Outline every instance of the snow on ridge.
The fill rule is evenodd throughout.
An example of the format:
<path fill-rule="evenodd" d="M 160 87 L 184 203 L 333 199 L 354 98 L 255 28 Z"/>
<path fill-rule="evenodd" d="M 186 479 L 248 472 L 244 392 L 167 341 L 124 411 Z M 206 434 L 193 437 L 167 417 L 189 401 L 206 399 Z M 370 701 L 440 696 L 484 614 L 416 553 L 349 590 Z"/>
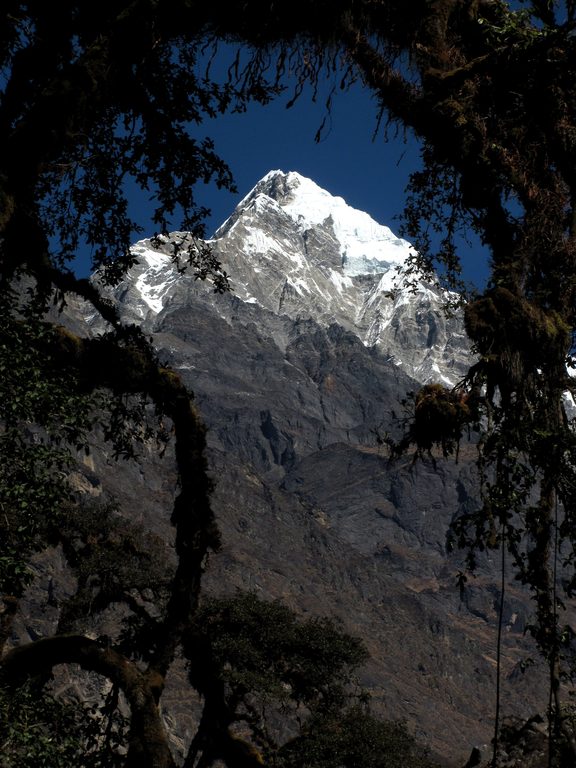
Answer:
<path fill-rule="evenodd" d="M 177 278 L 177 274 L 171 267 L 171 257 L 150 247 L 150 240 L 143 240 L 134 244 L 130 250 L 138 257 L 137 268 L 139 273 L 134 282 L 136 289 L 147 307 L 157 314 L 161 312 L 164 304 L 163 300 L 172 284 Z"/>
<path fill-rule="evenodd" d="M 244 212 L 265 213 L 269 210 L 283 211 L 294 223 L 300 233 L 330 223 L 336 239 L 340 245 L 343 274 L 348 277 L 370 274 L 378 274 L 395 271 L 404 264 L 413 250 L 409 242 L 396 236 L 389 227 L 379 224 L 368 214 L 352 207 L 341 197 L 332 195 L 310 179 L 294 171 L 270 170 L 238 204 L 233 214 L 215 232 L 214 239 L 224 236 L 233 229 Z"/>
<path fill-rule="evenodd" d="M 281 171 L 272 171 L 264 177 L 255 189 L 265 187 L 275 178 L 282 176 L 291 194 L 277 201 L 283 209 L 295 221 L 301 231 L 321 225 L 330 220 L 336 238 L 341 246 L 344 273 L 349 276 L 388 271 L 392 268 L 403 265 L 412 250 L 411 244 L 398 237 L 386 226 L 379 224 L 368 214 L 349 206 L 342 197 L 333 196 L 310 179 L 292 171 L 285 174 Z"/>
<path fill-rule="evenodd" d="M 348 206 L 343 198 L 333 196 L 312 181 L 294 172 L 270 171 L 251 191 L 210 241 L 232 276 L 236 297 L 247 306 L 261 306 L 265 314 L 272 313 L 295 318 L 310 318 L 324 327 L 335 321 L 352 332 L 368 347 L 377 347 L 393 362 L 421 381 L 441 381 L 449 387 L 467 361 L 453 342 L 454 337 L 461 336 L 459 327 L 452 328 L 441 317 L 442 291 L 420 282 L 409 288 L 402 268 L 412 247 L 367 214 Z M 182 278 L 172 261 L 170 243 L 174 233 L 161 238 L 167 241 L 141 240 L 131 248 L 137 262 L 128 274 L 124 285 L 115 292 L 118 300 L 126 304 L 128 317 L 151 323 L 157 315 L 186 300 L 189 284 L 176 285 Z M 258 317 L 249 309 L 247 317 Z M 221 318 L 227 313 L 217 309 Z"/>

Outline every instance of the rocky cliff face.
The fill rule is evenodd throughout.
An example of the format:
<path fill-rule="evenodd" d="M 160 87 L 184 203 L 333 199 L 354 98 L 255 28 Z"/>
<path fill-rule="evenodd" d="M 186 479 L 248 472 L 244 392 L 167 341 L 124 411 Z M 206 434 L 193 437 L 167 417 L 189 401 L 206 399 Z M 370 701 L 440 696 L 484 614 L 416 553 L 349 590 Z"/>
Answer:
<path fill-rule="evenodd" d="M 459 313 L 448 319 L 443 309 L 447 296 L 437 289 L 420 282 L 411 286 L 403 271 L 411 246 L 364 213 L 351 208 L 340 198 L 334 197 L 300 174 L 274 171 L 265 176 L 240 203 L 230 218 L 219 228 L 210 244 L 232 279 L 233 293 L 242 307 L 241 316 L 227 317 L 236 324 L 257 317 L 258 326 L 285 350 L 287 321 L 311 320 L 324 329 L 334 323 L 356 335 L 365 346 L 373 348 L 420 382 L 442 381 L 452 385 L 466 372 L 470 357 Z M 156 248 L 146 239 L 133 247 L 140 260 L 125 283 L 115 291 L 115 297 L 123 306 L 126 319 L 144 323 L 151 329 L 176 307 L 187 303 L 197 292 L 192 276 L 181 275 L 168 256 L 170 242 Z M 226 312 L 227 303 L 214 296 L 212 305 L 219 314 Z M 171 240 L 186 238 L 182 233 L 173 233 Z M 245 312 L 251 306 L 255 313 Z"/>
<path fill-rule="evenodd" d="M 210 460 L 217 487 L 213 502 L 223 534 L 224 550 L 211 560 L 205 587 L 220 594 L 242 586 L 269 598 L 281 598 L 303 613 L 338 616 L 348 630 L 363 637 L 373 657 L 362 675 L 378 709 L 388 717 L 403 718 L 446 764 L 462 765 L 473 745 L 489 741 L 492 732 L 498 579 L 489 557 L 461 596 L 455 584 L 462 557 L 446 551 L 446 534 L 452 518 L 476 506 L 475 446 L 463 445 L 458 463 L 440 458 L 414 463 L 411 456 L 391 463 L 379 445 L 378 435 L 402 431 L 403 397 L 424 381 L 456 382 L 470 360 L 460 317 L 445 319 L 440 291 L 420 283 L 413 294 L 403 286 L 401 269 L 410 246 L 386 229 L 296 174 L 272 172 L 256 186 L 211 241 L 233 281 L 234 293 L 221 296 L 176 269 L 166 254 L 168 243 L 155 249 L 148 240 L 134 246 L 140 262 L 113 294 L 127 322 L 138 322 L 152 335 L 161 359 L 173 366 L 193 390 L 209 431 Z M 545 706 L 547 696 L 536 675 L 521 675 L 522 661 L 531 651 L 523 633 L 531 610 L 526 594 L 512 584 L 506 596 L 503 660 L 503 710 L 522 718 Z M 107 488 L 93 493 L 114 493 L 142 524 L 170 535 L 165 511 L 170 461 L 118 468 L 102 454 L 94 454 L 99 474 L 106 467 Z M 181 710 L 177 690 L 167 712 L 177 731 Z M 97 317 L 84 317 L 95 332 L 101 327 Z"/>

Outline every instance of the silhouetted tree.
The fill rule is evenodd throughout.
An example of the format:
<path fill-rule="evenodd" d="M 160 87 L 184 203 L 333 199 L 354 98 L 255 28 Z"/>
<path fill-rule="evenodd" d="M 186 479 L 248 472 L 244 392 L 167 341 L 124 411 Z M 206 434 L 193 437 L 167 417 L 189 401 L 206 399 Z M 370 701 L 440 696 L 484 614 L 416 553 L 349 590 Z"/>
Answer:
<path fill-rule="evenodd" d="M 54 664 L 76 663 L 109 677 L 123 691 L 131 707 L 129 765 L 173 766 L 157 709 L 164 678 L 197 608 L 203 559 L 218 538 L 209 504 L 210 485 L 203 456 L 204 434 L 188 393 L 177 376 L 161 367 L 138 330 L 121 328 L 115 313 L 88 283 L 75 279 L 69 267 L 81 243 L 89 244 L 104 281 L 115 282 L 134 259 L 127 247 L 136 228 L 127 213 L 126 186 L 133 182 L 156 200 L 155 222 L 161 234 L 175 214 L 199 239 L 203 210 L 192 194 L 198 181 L 232 186 L 229 170 L 216 154 L 209 138 L 195 139 L 189 129 L 206 116 L 268 100 L 278 92 L 288 69 L 296 78 L 296 97 L 308 80 L 314 85 L 324 69 L 361 79 L 377 95 L 383 116 L 413 131 L 423 143 L 422 171 L 413 175 L 405 213 L 406 229 L 419 249 L 414 266 L 429 273 L 440 264 L 447 284 L 458 284 L 460 232 L 475 231 L 490 251 L 491 275 L 486 292 L 466 305 L 466 328 L 479 357 L 456 396 L 422 394 L 412 437 L 424 449 L 438 440 L 447 451 L 458 436 L 468 407 L 472 421 L 482 424 L 483 508 L 457 524 L 461 544 L 509 549 L 519 577 L 533 589 L 536 605 L 535 638 L 550 664 L 553 718 L 562 725 L 560 688 L 562 644 L 561 605 L 555 576 L 559 554 L 573 566 L 576 444 L 565 406 L 575 303 L 576 5 L 572 2 L 524 2 L 521 9 L 501 0 L 363 0 L 197 3 L 192 0 L 80 3 L 6 0 L 0 25 L 0 304 L 3 314 L 1 363 L 8 389 L 1 407 L 1 487 L 6 545 L 0 564 L 4 593 L 0 637 L 5 641 L 26 579 L 25 562 L 30 553 L 62 539 L 59 517 L 75 500 L 59 477 L 93 421 L 94 397 L 111 396 L 107 409 L 116 415 L 125 396 L 149 398 L 174 424 L 180 488 L 173 509 L 178 565 L 168 585 L 158 632 L 143 667 L 127 654 L 79 635 L 57 636 L 8 652 L 3 660 L 4 675 L 15 680 L 24 670 L 46 674 Z M 43 311 L 55 292 L 73 291 L 93 303 L 113 328 L 103 339 L 85 341 L 43 321 Z M 173 256 L 224 291 L 227 277 L 201 240 L 193 239 L 190 248 Z M 223 84 L 215 83 L 206 66 L 220 41 L 242 43 L 247 53 L 236 60 Z M 431 431 L 442 409 L 457 412 L 450 430 Z M 429 231 L 442 232 L 440 248 L 434 254 Z M 120 441 L 118 417 L 111 424 L 110 436 Z M 21 547 L 13 529 L 23 523 Z M 149 619 L 140 615 L 142 633 Z"/>
<path fill-rule="evenodd" d="M 231 38 L 221 23 L 223 12 L 243 36 L 246 19 L 227 3 L 208 7 L 184 0 L 167 6 L 153 1 L 86 3 L 65 0 L 56 6 L 8 1 L 0 19 L 0 313 L 0 388 L 0 527 L 2 538 L 0 556 L 1 730 L 3 761 L 9 764 L 31 762 L 168 767 L 175 765 L 159 710 L 165 679 L 178 652 L 189 650 L 191 681 L 206 698 L 206 711 L 211 712 L 212 691 L 224 684 L 221 667 L 208 664 L 216 658 L 215 639 L 204 636 L 200 655 L 190 650 L 197 621 L 201 577 L 208 549 L 218 549 L 219 537 L 209 502 L 212 487 L 204 456 L 204 430 L 187 389 L 175 373 L 161 366 L 140 330 L 121 326 L 113 306 L 102 300 L 94 286 L 73 276 L 73 262 L 81 248 L 88 249 L 104 283 L 116 283 L 135 259 L 128 247 L 138 228 L 128 215 L 127 188 L 134 183 L 156 202 L 153 221 L 162 235 L 175 215 L 193 235 L 187 247 L 173 249 L 179 268 L 188 266 L 199 279 L 211 279 L 217 291 L 227 290 L 227 276 L 201 239 L 206 211 L 194 198 L 198 182 L 233 188 L 232 177 L 208 137 L 195 138 L 194 126 L 228 109 L 243 110 L 252 99 L 264 103 L 279 92 L 287 48 L 269 76 L 264 48 L 258 44 L 241 63 L 238 59 L 221 85 L 208 76 L 217 43 Z M 118 455 L 131 454 L 133 439 L 151 439 L 156 430 L 145 403 L 172 424 L 178 483 L 171 519 L 175 532 L 176 563 L 169 568 L 162 542 L 140 533 L 115 510 L 89 506 L 68 481 L 79 451 L 89 451 L 89 432 L 97 425 Z M 34 554 L 58 544 L 78 584 L 61 608 L 56 634 L 13 648 L 9 642 L 21 599 L 32 578 L 29 563 Z M 76 665 L 107 680 L 108 693 L 93 713 L 53 700 L 47 687 L 54 667 Z M 50 303 L 64 304 L 69 293 L 91 303 L 111 327 L 108 333 L 95 339 L 80 337 L 47 319 Z M 125 617 L 118 635 L 94 638 L 85 632 L 85 622 L 119 605 Z M 250 758 L 250 746 L 224 729 L 217 755 L 231 765 Z M 348 661 L 333 659 L 314 674 L 324 686 Z M 296 49 L 289 57 L 301 75 L 309 69 L 307 54 Z M 327 623 L 313 626 L 335 649 L 339 636 Z M 313 687 L 313 681 L 300 679 L 298 691 Z M 311 624 L 307 643 L 318 652 Z M 199 763 L 208 765 L 216 756 L 203 753 Z M 300 638 L 302 659 L 309 652 Z"/>

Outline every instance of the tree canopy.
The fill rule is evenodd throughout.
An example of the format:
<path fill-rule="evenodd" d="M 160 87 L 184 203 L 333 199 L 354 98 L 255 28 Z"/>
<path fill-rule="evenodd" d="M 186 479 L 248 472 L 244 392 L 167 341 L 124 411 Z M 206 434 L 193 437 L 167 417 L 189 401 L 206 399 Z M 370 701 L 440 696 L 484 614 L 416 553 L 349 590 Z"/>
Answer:
<path fill-rule="evenodd" d="M 173 766 L 158 710 L 164 678 L 197 613 L 206 550 L 219 546 L 210 503 L 202 424 L 180 379 L 157 361 L 148 342 L 137 329 L 123 327 L 92 285 L 73 276 L 73 260 L 82 242 L 88 245 L 104 280 L 115 283 L 134 260 L 128 248 L 136 227 L 128 215 L 127 188 L 134 183 L 156 200 L 154 224 L 162 234 L 177 216 L 196 236 L 184 256 L 198 277 L 212 279 L 216 290 L 226 290 L 226 274 L 201 241 L 204 212 L 197 184 L 210 181 L 231 188 L 232 175 L 208 138 L 194 139 L 188 128 L 208 116 L 269 101 L 281 90 L 287 71 L 296 76 L 297 92 L 326 69 L 343 72 L 344 81 L 358 78 L 377 95 L 382 117 L 410 129 L 423 142 L 422 170 L 411 177 L 404 228 L 419 250 L 413 266 L 429 275 L 440 265 L 448 284 L 457 285 L 459 270 L 458 235 L 473 230 L 490 250 L 491 275 L 487 290 L 466 304 L 466 328 L 479 358 L 455 393 L 428 391 L 415 401 L 415 425 L 407 439 L 423 450 L 438 442 L 448 452 L 467 420 L 479 425 L 483 487 L 483 507 L 457 524 L 456 541 L 472 548 L 499 547 L 511 553 L 519 578 L 533 589 L 537 611 L 533 633 L 551 667 L 552 715 L 562 727 L 561 677 L 573 674 L 562 662 L 564 631 L 556 579 L 559 559 L 573 567 L 576 443 L 566 404 L 575 307 L 576 93 L 576 6 L 572 1 L 508 3 L 501 0 L 338 0 L 334 2 L 246 0 L 242 3 L 140 0 L 91 3 L 6 0 L 0 24 L 0 286 L 2 313 L 0 368 L 2 373 L 0 499 L 4 513 L 0 573 L 3 595 L 0 636 L 4 644 L 27 578 L 26 561 L 31 553 L 59 541 L 72 561 L 94 544 L 75 514 L 79 503 L 65 483 L 56 483 L 99 412 L 111 414 L 107 433 L 122 451 L 125 398 L 148 398 L 174 425 L 179 485 L 172 516 L 178 560 L 174 573 L 158 581 L 162 634 L 146 610 L 138 613 L 132 649 L 105 647 L 83 635 L 66 633 L 5 653 L 4 676 L 17 680 L 23 668 L 45 676 L 55 664 L 76 663 L 108 677 L 128 698 L 131 717 L 127 765 Z M 47 304 L 68 290 L 93 303 L 112 329 L 100 339 L 81 339 L 45 320 Z M 211 78 L 209 60 L 220 42 L 238 43 L 244 50 L 221 83 Z M 101 576 L 99 590 L 102 606 L 118 597 L 119 583 Z M 153 639 L 135 664 L 136 639 Z M 432 252 L 430 232 L 441 232 L 441 248 Z M 139 546 L 140 556 L 154 559 L 152 543 Z M 447 431 L 439 414 L 456 413 Z M 61 522 L 76 519 L 72 535 Z"/>

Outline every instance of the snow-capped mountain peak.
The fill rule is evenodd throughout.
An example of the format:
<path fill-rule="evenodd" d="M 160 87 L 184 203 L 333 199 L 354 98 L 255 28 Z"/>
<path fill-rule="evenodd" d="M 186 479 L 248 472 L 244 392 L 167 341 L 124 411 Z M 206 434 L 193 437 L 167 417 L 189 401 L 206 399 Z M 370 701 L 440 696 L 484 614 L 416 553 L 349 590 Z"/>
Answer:
<path fill-rule="evenodd" d="M 349 276 L 378 273 L 401 267 L 412 250 L 411 246 L 407 241 L 397 237 L 388 227 L 378 223 L 366 213 L 349 206 L 342 197 L 334 196 L 320 187 L 313 181 L 295 172 L 284 173 L 280 170 L 274 170 L 265 175 L 238 205 L 232 219 L 252 205 L 265 198 L 275 201 L 292 220 L 301 234 L 321 226 L 330 226 L 340 246 L 343 272 Z M 215 234 L 215 240 L 226 232 L 229 226 L 227 221 Z"/>
<path fill-rule="evenodd" d="M 309 320 L 326 327 L 335 323 L 356 335 L 367 347 L 374 347 L 419 381 L 439 381 L 454 385 L 469 366 L 468 346 L 460 317 L 447 318 L 442 307 L 445 298 L 440 291 L 421 282 L 415 290 L 402 286 L 401 271 L 412 247 L 367 214 L 353 208 L 298 173 L 275 170 L 264 176 L 237 206 L 209 243 L 231 278 L 233 296 L 212 296 L 209 287 L 200 285 L 191 274 L 180 274 L 170 259 L 170 243 L 139 242 L 133 247 L 139 262 L 115 290 L 115 299 L 123 304 L 128 319 L 153 327 L 176 308 L 199 297 L 212 303 L 219 314 L 230 322 L 255 322 L 283 348 L 288 344 L 293 332 L 286 332 L 286 322 Z M 186 238 L 186 233 L 173 233 L 169 238 Z"/>

